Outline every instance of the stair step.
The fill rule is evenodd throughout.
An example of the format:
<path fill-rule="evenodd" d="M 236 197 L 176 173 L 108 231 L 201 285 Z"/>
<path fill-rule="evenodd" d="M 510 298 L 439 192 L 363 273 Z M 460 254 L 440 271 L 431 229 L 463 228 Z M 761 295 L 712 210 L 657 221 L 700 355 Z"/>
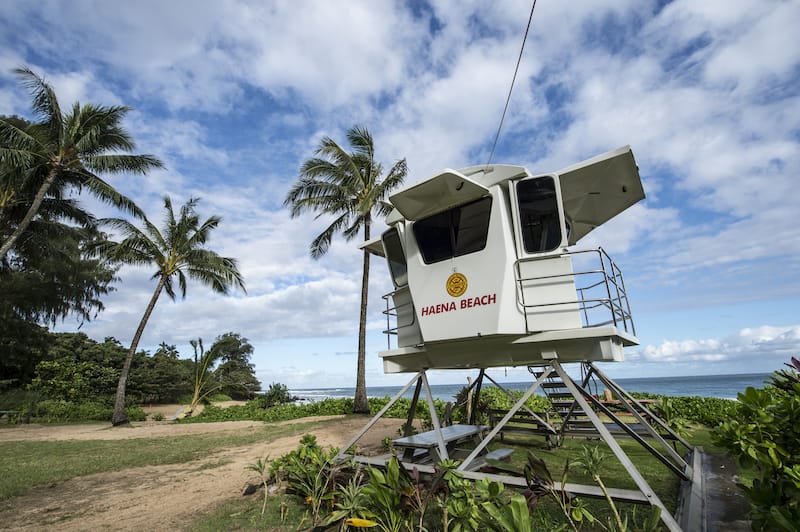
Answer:
<path fill-rule="evenodd" d="M 574 419 L 570 418 L 563 424 L 572 427 L 578 426 L 585 427 L 592 427 L 593 425 L 592 421 L 587 419 Z"/>
<path fill-rule="evenodd" d="M 572 406 L 575 402 L 574 400 L 570 401 L 571 400 L 565 401 L 555 401 L 551 400 L 551 405 L 555 408 L 568 408 Z"/>

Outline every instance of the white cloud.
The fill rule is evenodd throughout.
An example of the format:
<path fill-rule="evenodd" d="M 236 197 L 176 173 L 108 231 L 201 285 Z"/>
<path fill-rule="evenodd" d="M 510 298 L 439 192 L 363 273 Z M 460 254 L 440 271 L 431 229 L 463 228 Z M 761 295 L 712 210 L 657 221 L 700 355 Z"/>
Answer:
<path fill-rule="evenodd" d="M 650 362 L 693 362 L 698 361 L 711 362 L 734 361 L 755 362 L 760 359 L 762 363 L 773 362 L 777 358 L 787 360 L 800 350 L 800 324 L 786 327 L 765 326 L 741 329 L 738 334 L 719 339 L 689 340 L 665 340 L 661 344 L 644 346 L 639 352 L 626 357 L 632 361 L 643 360 Z"/>
<path fill-rule="evenodd" d="M 428 4 L 384 1 L 328 2 L 146 2 L 119 4 L 79 1 L 10 4 L 0 7 L 0 20 L 6 28 L 25 28 L 0 35 L 0 113 L 28 113 L 28 100 L 7 70 L 27 63 L 52 81 L 62 100 L 134 106 L 125 124 L 139 144 L 136 151 L 158 154 L 168 167 L 145 178 L 125 176 L 108 178 L 159 222 L 165 193 L 178 205 L 191 196 L 201 196 L 200 215 L 222 214 L 223 222 L 209 244 L 221 254 L 238 258 L 249 293 L 224 299 L 193 283 L 187 302 L 160 301 L 143 341 L 149 345 L 235 331 L 267 343 L 275 338 L 353 336 L 357 322 L 361 256 L 354 243 L 337 239 L 326 257 L 316 262 L 308 257 L 308 242 L 325 227 L 326 219 L 290 218 L 281 203 L 301 161 L 312 154 L 323 134 L 342 141 L 348 126 L 366 124 L 375 136 L 379 159 L 387 169 L 397 158 L 408 157 L 408 185 L 444 168 L 480 164 L 489 156 L 531 3 L 436 0 Z M 632 280 L 667 298 L 644 305 L 709 305 L 712 301 L 743 302 L 797 294 L 800 284 L 787 273 L 800 264 L 800 234 L 796 229 L 796 177 L 800 171 L 797 76 L 800 48 L 787 45 L 800 18 L 798 3 L 748 0 L 698 2 L 677 0 L 664 6 L 651 2 L 592 2 L 538 3 L 495 161 L 526 165 L 533 171 L 551 171 L 624 144 L 633 146 L 648 198 L 591 234 L 582 244 L 607 248 Z M 640 360 L 730 360 L 758 349 L 777 353 L 781 342 L 793 345 L 795 333 L 768 330 L 721 338 L 672 340 L 642 348 Z M 154 286 L 145 270 L 124 269 L 118 291 L 106 300 L 107 311 L 83 329 L 96 337 L 129 338 Z M 382 327 L 380 294 L 391 286 L 383 262 L 373 260 L 369 322 L 372 329 Z M 103 216 L 119 214 L 88 199 L 89 208 Z"/>

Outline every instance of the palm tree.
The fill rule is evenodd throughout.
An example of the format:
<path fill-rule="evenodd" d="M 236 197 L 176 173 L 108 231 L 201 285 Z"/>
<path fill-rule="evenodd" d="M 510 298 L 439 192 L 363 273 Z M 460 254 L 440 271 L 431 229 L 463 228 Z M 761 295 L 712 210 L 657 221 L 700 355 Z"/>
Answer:
<path fill-rule="evenodd" d="M 25 128 L 18 120 L 0 118 L 0 161 L 4 167 L 21 170 L 25 188 L 36 190 L 25 215 L 7 239 L 0 246 L 1 261 L 29 226 L 47 196 L 61 198 L 67 188 L 85 189 L 101 200 L 137 216 L 143 215 L 134 203 L 97 175 L 99 173 L 131 173 L 144 174 L 150 169 L 163 167 L 162 163 L 152 155 L 135 155 L 129 154 L 135 147 L 132 139 L 119 123 L 130 109 L 124 106 L 103 106 L 74 104 L 69 112 L 64 113 L 51 86 L 29 69 L 19 68 L 14 71 L 32 96 L 32 109 L 38 120 Z"/>
<path fill-rule="evenodd" d="M 353 239 L 363 230 L 364 239 L 369 240 L 373 213 L 385 217 L 393 207 L 384 200 L 388 193 L 401 184 L 407 173 L 406 159 L 397 161 L 382 181 L 382 165 L 374 160 L 374 146 L 372 136 L 365 127 L 355 126 L 347 132 L 347 139 L 353 151 L 348 153 L 329 137 L 323 138 L 313 157 L 302 163 L 298 180 L 288 193 L 283 205 L 289 206 L 291 216 L 296 217 L 305 212 L 316 212 L 318 217 L 325 215 L 335 216 L 334 221 L 311 242 L 310 253 L 316 260 L 327 252 L 334 234 L 340 231 L 347 241 Z M 354 402 L 354 413 L 369 413 L 369 408 L 366 395 L 365 370 L 365 346 L 369 266 L 369 252 L 364 250 L 363 259 L 356 387 Z"/>
<path fill-rule="evenodd" d="M 128 423 L 125 411 L 125 392 L 128 375 L 133 357 L 145 327 L 163 289 L 171 299 L 175 299 L 174 279 L 176 278 L 183 298 L 186 294 L 187 275 L 221 293 L 227 293 L 229 288 L 234 285 L 245 291 L 244 284 L 235 259 L 222 257 L 215 252 L 203 247 L 211 231 L 217 227 L 222 218 L 214 215 L 202 223 L 194 210 L 199 200 L 192 198 L 181 208 L 177 220 L 169 197 L 164 197 L 166 214 L 163 232 L 144 217 L 144 231 L 124 219 L 108 219 L 103 222 L 121 232 L 124 238 L 120 243 L 109 241 L 98 244 L 94 249 L 95 253 L 123 263 L 142 266 L 157 266 L 151 279 L 158 279 L 157 285 L 133 338 L 119 379 L 112 422 L 115 426 Z"/>

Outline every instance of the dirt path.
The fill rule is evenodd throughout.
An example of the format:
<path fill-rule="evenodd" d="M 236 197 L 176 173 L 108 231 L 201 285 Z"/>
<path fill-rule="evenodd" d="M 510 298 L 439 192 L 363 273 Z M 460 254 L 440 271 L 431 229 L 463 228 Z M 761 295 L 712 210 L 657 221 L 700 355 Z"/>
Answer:
<path fill-rule="evenodd" d="M 27 494 L 0 503 L 0 530 L 172 530 L 184 528 L 199 514 L 210 510 L 222 501 L 240 496 L 244 485 L 258 479 L 246 466 L 267 455 L 277 457 L 296 448 L 301 436 L 306 430 L 294 435 L 280 438 L 268 443 L 223 449 L 203 459 L 182 464 L 140 467 L 117 472 L 94 474 L 38 488 Z M 106 425 L 85 425 L 50 427 L 30 426 L 0 431 L 0 440 L 45 440 L 146 438 L 226 431 L 239 432 L 259 430 L 261 422 L 225 422 L 188 424 L 141 423 L 129 429 L 108 429 Z M 310 419 L 324 420 L 321 427 L 312 431 L 320 445 L 341 447 L 365 425 L 367 419 L 343 417 Z M 383 419 L 371 429 L 359 443 L 359 447 L 378 449 L 383 438 L 396 436 L 401 420 Z M 308 422 L 309 417 L 294 422 Z"/>

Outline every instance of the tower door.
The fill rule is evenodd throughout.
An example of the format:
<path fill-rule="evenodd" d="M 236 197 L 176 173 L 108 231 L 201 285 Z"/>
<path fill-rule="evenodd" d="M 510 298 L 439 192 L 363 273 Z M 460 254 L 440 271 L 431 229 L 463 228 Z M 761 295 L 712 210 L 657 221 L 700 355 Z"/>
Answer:
<path fill-rule="evenodd" d="M 514 267 L 517 284 L 517 302 L 524 314 L 527 332 L 580 328 L 582 324 L 577 299 L 571 258 L 561 253 L 566 250 L 569 228 L 564 218 L 558 176 L 546 175 L 518 180 L 510 185 L 517 252 L 517 260 Z"/>

